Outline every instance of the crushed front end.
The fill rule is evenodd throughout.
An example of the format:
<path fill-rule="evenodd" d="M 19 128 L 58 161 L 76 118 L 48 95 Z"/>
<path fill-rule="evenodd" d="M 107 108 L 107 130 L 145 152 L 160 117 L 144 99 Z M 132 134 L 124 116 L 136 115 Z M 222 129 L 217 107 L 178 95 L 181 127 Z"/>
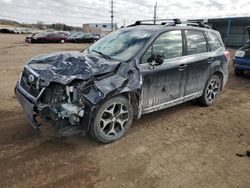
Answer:
<path fill-rule="evenodd" d="M 95 110 L 101 102 L 111 97 L 124 92 L 137 92 L 141 86 L 139 70 L 137 66 L 137 60 L 130 63 L 106 59 L 100 56 L 85 54 L 78 52 L 67 52 L 63 53 L 50 54 L 43 56 L 37 56 L 30 59 L 24 68 L 15 89 L 16 95 L 24 111 L 33 127 L 38 129 L 41 121 L 38 122 L 38 116 L 44 121 L 48 121 L 64 136 L 88 132 L 93 118 Z"/>
<path fill-rule="evenodd" d="M 69 128 L 81 131 L 83 130 L 80 123 L 83 118 L 85 113 L 84 111 L 86 103 L 83 100 L 78 94 L 84 82 L 73 82 L 68 85 L 64 85 L 57 83 L 47 83 L 40 78 L 39 75 L 27 66 L 26 65 L 16 86 L 15 90 L 17 98 L 21 105 L 30 122 L 34 128 L 38 129 L 40 125 L 37 120 L 37 116 L 39 116 L 46 121 L 50 121 L 56 129 L 64 130 Z"/>

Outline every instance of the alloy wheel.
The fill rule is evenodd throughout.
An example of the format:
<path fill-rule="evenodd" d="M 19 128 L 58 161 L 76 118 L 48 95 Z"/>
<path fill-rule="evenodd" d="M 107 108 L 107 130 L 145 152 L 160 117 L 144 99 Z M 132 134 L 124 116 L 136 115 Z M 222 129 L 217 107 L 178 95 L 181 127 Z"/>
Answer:
<path fill-rule="evenodd" d="M 220 86 L 219 80 L 215 79 L 212 79 L 208 85 L 206 92 L 206 97 L 209 102 L 211 102 L 215 100 L 219 92 L 219 88 L 220 90 L 219 86 Z"/>
<path fill-rule="evenodd" d="M 124 133 L 126 130 L 127 123 L 129 119 L 129 113 L 127 107 L 123 104 L 117 103 L 109 105 L 103 112 L 100 121 L 100 129 L 102 134 L 109 137 L 116 136 Z"/>

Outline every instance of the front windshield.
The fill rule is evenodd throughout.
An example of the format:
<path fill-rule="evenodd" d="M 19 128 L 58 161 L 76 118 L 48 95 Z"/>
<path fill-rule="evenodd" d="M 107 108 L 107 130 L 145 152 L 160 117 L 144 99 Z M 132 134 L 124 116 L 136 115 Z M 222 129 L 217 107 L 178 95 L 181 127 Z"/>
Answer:
<path fill-rule="evenodd" d="M 141 30 L 136 29 L 132 30 L 118 30 L 111 33 L 98 41 L 88 48 L 87 51 L 89 53 L 93 53 L 98 52 L 105 55 L 110 57 L 111 58 L 116 59 L 122 61 L 127 61 L 138 52 L 139 49 L 143 47 L 145 43 L 152 35 L 152 33 L 148 31 L 144 30 Z"/>

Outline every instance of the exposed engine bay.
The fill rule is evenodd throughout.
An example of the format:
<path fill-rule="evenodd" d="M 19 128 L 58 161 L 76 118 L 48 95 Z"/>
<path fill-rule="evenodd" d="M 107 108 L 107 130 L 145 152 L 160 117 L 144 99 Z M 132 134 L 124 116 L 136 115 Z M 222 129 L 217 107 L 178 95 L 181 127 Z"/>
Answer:
<path fill-rule="evenodd" d="M 65 120 L 63 119 L 68 119 L 71 125 L 75 125 L 79 123 L 80 122 L 80 118 L 83 117 L 84 113 L 84 102 L 82 102 L 78 95 L 79 87 L 78 85 L 64 86 L 56 84 L 53 84 L 46 88 L 46 89 L 41 99 L 41 103 L 38 104 L 37 109 L 41 116 L 49 120 L 52 120 L 56 122 L 60 119 Z"/>

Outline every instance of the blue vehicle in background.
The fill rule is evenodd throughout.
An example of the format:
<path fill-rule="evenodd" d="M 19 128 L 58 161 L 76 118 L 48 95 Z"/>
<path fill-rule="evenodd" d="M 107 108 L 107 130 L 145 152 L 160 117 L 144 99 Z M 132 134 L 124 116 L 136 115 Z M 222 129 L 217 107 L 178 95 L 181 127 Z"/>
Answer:
<path fill-rule="evenodd" d="M 246 71 L 250 71 L 250 26 L 247 26 L 245 29 L 246 33 L 248 33 L 248 36 L 249 38 L 243 47 L 242 47 L 236 51 L 235 56 L 233 60 L 234 67 L 235 71 L 235 75 L 240 76 L 242 76 L 245 72 Z"/>

